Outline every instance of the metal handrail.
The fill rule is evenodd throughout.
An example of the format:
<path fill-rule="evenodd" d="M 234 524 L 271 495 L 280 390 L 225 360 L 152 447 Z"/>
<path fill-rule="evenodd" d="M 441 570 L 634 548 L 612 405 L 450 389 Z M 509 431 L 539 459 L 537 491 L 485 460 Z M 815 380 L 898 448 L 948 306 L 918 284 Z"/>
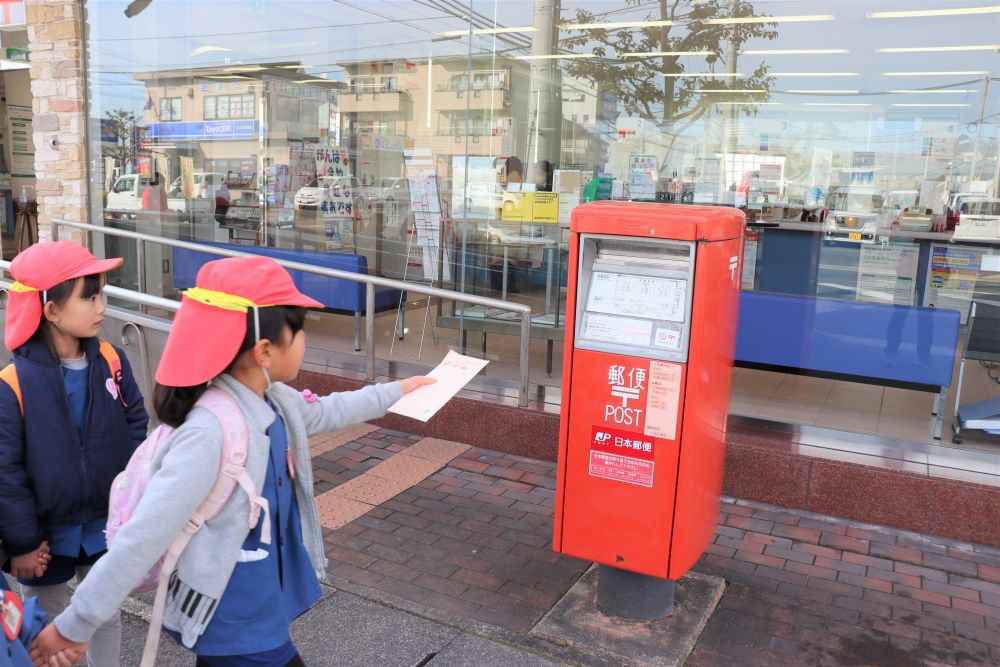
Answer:
<path fill-rule="evenodd" d="M 375 381 L 375 287 L 382 287 L 418 293 L 428 296 L 517 313 L 520 317 L 520 356 L 519 360 L 520 384 L 518 403 L 520 407 L 527 407 L 529 387 L 529 363 L 531 316 L 531 307 L 525 304 L 515 303 L 453 291 L 426 285 L 361 274 L 282 259 L 271 258 L 287 269 L 366 284 L 366 377 L 368 381 Z M 144 269 L 145 243 L 151 243 L 226 257 L 253 256 L 253 253 L 240 252 L 197 243 L 157 237 L 152 235 L 79 222 L 53 219 L 51 223 L 53 240 L 58 240 L 58 228 L 63 227 L 136 240 L 139 283 L 140 292 L 145 293 L 145 273 Z M 149 301 L 145 305 L 166 307 L 163 303 L 176 304 L 177 302 L 145 294 Z M 105 288 L 110 296 L 114 296 L 115 288 Z M 136 294 L 128 290 L 123 290 L 131 295 Z"/>

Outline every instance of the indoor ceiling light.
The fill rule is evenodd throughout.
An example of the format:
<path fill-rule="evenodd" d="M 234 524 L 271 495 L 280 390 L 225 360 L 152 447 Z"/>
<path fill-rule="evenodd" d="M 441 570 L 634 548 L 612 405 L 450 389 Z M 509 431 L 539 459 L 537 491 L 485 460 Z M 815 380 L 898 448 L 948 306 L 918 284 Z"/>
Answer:
<path fill-rule="evenodd" d="M 980 70 L 955 70 L 951 71 L 922 71 L 900 72 L 885 72 L 881 74 L 884 76 L 979 76 L 988 74 L 988 71 Z"/>
<path fill-rule="evenodd" d="M 740 73 L 716 72 L 709 72 L 691 73 L 683 72 L 681 73 L 658 73 L 659 76 L 674 78 L 695 77 L 744 77 L 747 75 Z"/>
<path fill-rule="evenodd" d="M 719 101 L 712 104 L 723 106 L 721 105 L 730 106 L 744 106 L 748 105 L 761 106 L 779 106 L 784 103 L 778 102 L 756 102 L 752 101 L 738 102 L 733 102 Z"/>
<path fill-rule="evenodd" d="M 793 94 L 820 94 L 843 95 L 850 95 L 859 94 L 860 90 L 838 89 L 790 89 L 783 91 L 775 91 Z"/>
<path fill-rule="evenodd" d="M 919 47 L 898 47 L 882 48 L 876 49 L 876 52 L 889 53 L 931 52 L 981 51 L 994 51 L 1000 49 L 1000 45 L 995 44 L 991 45 L 975 45 L 953 46 Z"/>
<path fill-rule="evenodd" d="M 1000 13 L 1000 6 L 984 6 L 982 7 L 952 8 L 944 9 L 913 10 L 903 11 L 891 11 L 867 13 L 866 18 L 874 19 L 901 18 L 943 16 Z"/>
<path fill-rule="evenodd" d="M 811 103 L 807 102 L 802 104 L 802 106 L 833 107 L 869 107 L 873 105 L 869 103 Z"/>
<path fill-rule="evenodd" d="M 674 25 L 674 21 L 668 20 L 661 20 L 659 21 L 637 21 L 619 22 L 597 23 L 566 23 L 559 26 L 560 30 L 579 30 L 608 29 L 616 29 L 637 27 L 641 28 L 648 27 L 657 27 Z"/>
<path fill-rule="evenodd" d="M 860 76 L 860 74 L 855 72 L 768 72 L 767 75 L 773 77 L 847 77 Z"/>
<path fill-rule="evenodd" d="M 702 89 L 694 92 L 714 94 L 762 94 L 770 91 L 767 89 Z"/>
<path fill-rule="evenodd" d="M 741 50 L 740 55 L 801 55 L 824 54 L 845 54 L 850 53 L 850 49 L 753 49 L 749 50 Z"/>
<path fill-rule="evenodd" d="M 707 19 L 701 22 L 704 24 L 713 25 L 744 24 L 767 23 L 792 22 L 805 22 L 828 21 L 836 20 L 834 15 L 795 15 L 793 16 L 780 16 L 738 17 Z"/>
<path fill-rule="evenodd" d="M 655 52 L 628 52 L 621 54 L 624 57 L 649 57 L 672 56 L 699 55 L 705 56 L 710 55 L 715 55 L 715 51 L 657 51 Z"/>
<path fill-rule="evenodd" d="M 517 59 L 526 60 L 568 59 L 585 58 L 593 58 L 597 57 L 596 54 L 590 53 L 573 54 L 569 53 L 563 54 L 533 55 L 525 55 L 513 56 Z"/>
<path fill-rule="evenodd" d="M 934 89 L 930 90 L 908 89 L 893 89 L 886 92 L 897 94 L 967 94 L 979 92 L 975 89 Z"/>
<path fill-rule="evenodd" d="M 535 32 L 534 26 L 523 26 L 521 27 L 508 27 L 486 28 L 475 29 L 470 32 L 474 35 L 486 35 L 529 32 Z M 455 30 L 438 33 L 438 35 L 446 37 L 461 37 L 469 34 L 469 30 Z"/>
<path fill-rule="evenodd" d="M 928 104 L 920 103 L 895 103 L 890 105 L 893 107 L 961 107 L 969 107 L 969 104 L 940 104 L 926 103 Z"/>

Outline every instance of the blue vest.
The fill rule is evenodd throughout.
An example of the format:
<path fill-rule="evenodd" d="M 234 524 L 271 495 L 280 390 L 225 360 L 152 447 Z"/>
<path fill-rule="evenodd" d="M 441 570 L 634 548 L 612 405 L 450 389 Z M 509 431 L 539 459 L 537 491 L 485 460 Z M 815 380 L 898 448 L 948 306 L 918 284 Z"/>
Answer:
<path fill-rule="evenodd" d="M 267 431 L 270 441 L 270 454 L 267 471 L 261 494 L 269 503 L 272 526 L 271 545 L 261 543 L 262 522 L 249 534 L 242 547 L 244 562 L 238 562 L 209 625 L 192 649 L 199 656 L 224 656 L 251 655 L 283 648 L 290 643 L 289 628 L 292 621 L 310 608 L 320 598 L 321 590 L 313 567 L 303 543 L 300 513 L 287 463 L 288 444 L 286 427 L 282 418 L 276 411 L 276 420 Z"/>

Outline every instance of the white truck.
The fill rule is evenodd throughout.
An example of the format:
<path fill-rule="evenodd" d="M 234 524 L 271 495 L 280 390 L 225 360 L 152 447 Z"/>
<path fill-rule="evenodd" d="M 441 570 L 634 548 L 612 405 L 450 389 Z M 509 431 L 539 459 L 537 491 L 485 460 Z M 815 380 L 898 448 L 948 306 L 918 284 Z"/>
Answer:
<path fill-rule="evenodd" d="M 135 174 L 128 174 L 117 178 L 107 196 L 106 209 L 109 213 L 130 213 L 140 211 L 143 193 L 150 183 L 150 177 Z M 192 213 L 199 219 L 206 215 L 210 220 L 215 198 L 186 199 L 175 197 L 167 197 L 167 210 L 179 213 Z"/>

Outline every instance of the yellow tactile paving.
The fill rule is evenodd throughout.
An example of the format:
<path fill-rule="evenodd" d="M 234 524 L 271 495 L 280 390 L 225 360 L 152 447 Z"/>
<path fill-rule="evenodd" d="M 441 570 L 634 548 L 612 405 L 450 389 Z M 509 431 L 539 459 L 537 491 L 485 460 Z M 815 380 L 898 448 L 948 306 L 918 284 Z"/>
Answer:
<path fill-rule="evenodd" d="M 409 456 L 417 457 L 441 463 L 442 465 L 447 463 L 470 448 L 467 444 L 434 438 L 424 438 L 406 449 L 403 453 Z"/>
<path fill-rule="evenodd" d="M 364 474 L 332 489 L 326 493 L 373 505 L 378 505 L 400 493 L 410 487 L 412 483 L 407 480 L 388 479 L 368 474 Z"/>
<path fill-rule="evenodd" d="M 376 477 L 405 482 L 409 486 L 418 483 L 435 472 L 442 467 L 444 463 L 427 459 L 410 456 L 409 449 L 401 453 L 396 454 L 369 470 L 366 474 Z"/>
<path fill-rule="evenodd" d="M 365 436 L 374 431 L 378 430 L 378 427 L 367 423 L 360 423 L 334 433 L 321 435 L 310 439 L 310 456 L 313 457 L 323 454 L 336 448 Z"/>
<path fill-rule="evenodd" d="M 324 528 L 336 529 L 358 518 L 377 506 L 420 482 L 433 474 L 470 447 L 465 444 L 432 438 L 423 438 L 402 452 L 392 455 L 363 474 L 321 494 L 317 498 L 321 524 Z M 315 448 L 328 447 L 324 452 L 368 434 L 377 428 L 367 424 L 361 424 L 333 435 L 337 440 L 314 442 L 311 449 L 316 456 Z M 329 442 L 337 443 L 328 446 Z"/>
<path fill-rule="evenodd" d="M 326 492 L 317 497 L 317 503 L 321 526 L 328 529 L 336 529 L 353 521 L 373 509 L 373 505 L 334 495 L 330 492 Z"/>

